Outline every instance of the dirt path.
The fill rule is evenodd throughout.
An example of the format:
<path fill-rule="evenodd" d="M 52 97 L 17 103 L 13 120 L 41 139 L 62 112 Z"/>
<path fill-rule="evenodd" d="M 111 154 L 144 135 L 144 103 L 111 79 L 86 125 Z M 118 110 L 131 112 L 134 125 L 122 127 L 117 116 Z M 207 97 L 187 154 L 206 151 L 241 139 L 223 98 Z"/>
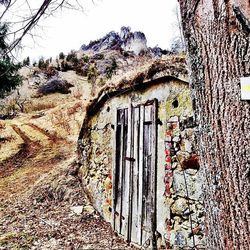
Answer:
<path fill-rule="evenodd" d="M 13 130 L 23 141 L 18 152 L 13 156 L 0 163 L 0 198 L 3 198 L 15 195 L 15 194 L 19 195 L 20 192 L 24 192 L 30 188 L 38 179 L 41 175 L 48 172 L 74 152 L 73 145 L 65 140 L 58 137 L 31 123 L 15 123 L 15 121 L 10 125 Z"/>
<path fill-rule="evenodd" d="M 10 176 L 17 169 L 21 167 L 25 164 L 25 161 L 30 160 L 30 159 L 35 157 L 41 147 L 41 146 L 38 141 L 33 141 L 16 125 L 12 125 L 13 130 L 22 138 L 23 142 L 20 149 L 18 153 L 9 159 L 6 160 L 0 163 L 0 178 Z"/>
<path fill-rule="evenodd" d="M 27 125 L 34 129 L 35 130 L 39 131 L 42 135 L 43 134 L 49 138 L 47 139 L 54 142 L 63 140 L 64 139 L 60 138 L 54 134 L 52 134 L 45 130 L 32 123 L 28 123 L 25 125 Z"/>

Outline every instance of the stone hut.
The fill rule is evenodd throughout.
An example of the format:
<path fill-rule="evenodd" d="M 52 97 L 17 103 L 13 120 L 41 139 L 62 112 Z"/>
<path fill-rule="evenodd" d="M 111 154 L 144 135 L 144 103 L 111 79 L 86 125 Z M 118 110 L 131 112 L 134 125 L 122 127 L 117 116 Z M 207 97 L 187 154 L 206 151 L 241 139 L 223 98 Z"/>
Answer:
<path fill-rule="evenodd" d="M 102 215 L 105 220 L 110 222 L 114 230 L 129 242 L 147 249 L 195 249 L 204 249 L 204 218 L 202 196 L 202 176 L 193 144 L 194 138 L 193 134 L 195 126 L 185 64 L 183 58 L 172 58 L 171 60 L 157 61 L 142 70 L 137 70 L 135 74 L 127 78 L 123 78 L 117 83 L 103 88 L 95 99 L 89 104 L 79 137 L 78 146 L 81 166 L 80 170 L 85 190 L 97 211 Z"/>

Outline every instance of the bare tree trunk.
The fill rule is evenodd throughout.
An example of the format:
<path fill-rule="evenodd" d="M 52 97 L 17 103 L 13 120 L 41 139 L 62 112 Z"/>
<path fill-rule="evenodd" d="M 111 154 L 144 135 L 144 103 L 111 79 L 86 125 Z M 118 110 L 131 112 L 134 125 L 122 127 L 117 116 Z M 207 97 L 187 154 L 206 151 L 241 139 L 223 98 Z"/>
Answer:
<path fill-rule="evenodd" d="M 240 77 L 250 76 L 250 2 L 246 0 L 179 0 L 181 11 L 184 34 L 187 45 L 193 103 L 196 119 L 199 125 L 197 136 L 198 147 L 200 154 L 200 163 L 203 169 L 206 182 L 204 186 L 207 236 L 208 249 L 218 250 L 223 249 L 250 249 L 250 220 L 249 216 L 250 210 L 249 203 L 250 181 L 250 101 L 241 101 L 240 88 Z"/>

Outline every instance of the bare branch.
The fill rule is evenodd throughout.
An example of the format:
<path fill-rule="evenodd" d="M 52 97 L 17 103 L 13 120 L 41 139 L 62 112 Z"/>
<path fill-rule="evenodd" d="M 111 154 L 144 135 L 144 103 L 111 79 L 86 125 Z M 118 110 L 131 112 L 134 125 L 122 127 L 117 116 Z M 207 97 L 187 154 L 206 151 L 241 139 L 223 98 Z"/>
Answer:
<path fill-rule="evenodd" d="M 0 21 L 1 20 L 8 10 L 11 4 L 11 0 L 7 3 L 7 5 L 5 9 L 0 17 Z M 5 1 L 6 1 L 7 0 L 5 0 Z M 1 2 L 0 1 L 0 3 L 1 3 Z"/>
<path fill-rule="evenodd" d="M 8 33 L 8 37 L 12 36 L 12 41 L 9 46 L 6 52 L 8 54 L 17 47 L 25 36 L 30 33 L 39 22 L 43 17 L 43 19 L 48 17 L 53 16 L 56 11 L 64 8 L 72 10 L 83 10 L 83 6 L 81 4 L 78 0 L 43 0 L 42 4 L 36 9 L 32 6 L 31 1 L 27 0 L 22 1 L 26 4 L 27 8 L 26 13 L 28 10 L 29 14 L 22 14 L 22 12 L 10 10 L 16 4 L 14 3 L 22 2 L 17 0 L 0 0 L 0 4 L 4 4 L 6 6 L 4 11 L 0 17 L 0 22 L 7 22 L 2 19 L 6 14 L 14 16 L 13 21 L 8 22 L 10 29 Z"/>

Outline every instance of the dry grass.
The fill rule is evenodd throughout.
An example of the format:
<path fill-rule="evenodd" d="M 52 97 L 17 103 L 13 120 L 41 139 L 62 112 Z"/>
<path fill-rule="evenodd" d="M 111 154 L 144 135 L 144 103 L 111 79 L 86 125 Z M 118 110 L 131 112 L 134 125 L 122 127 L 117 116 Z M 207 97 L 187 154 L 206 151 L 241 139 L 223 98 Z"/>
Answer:
<path fill-rule="evenodd" d="M 0 121 L 0 129 L 5 129 L 6 128 L 6 124 L 5 123 Z"/>
<path fill-rule="evenodd" d="M 69 118 L 65 112 L 62 111 L 64 110 L 58 110 L 54 112 L 53 112 L 51 116 L 51 123 L 57 127 L 61 128 L 62 129 L 67 132 L 68 135 L 70 135 L 71 130 L 69 122 Z"/>
<path fill-rule="evenodd" d="M 80 100 L 81 99 L 83 95 L 83 91 L 81 87 L 80 88 L 79 86 L 75 88 L 72 92 L 74 98 Z"/>
<path fill-rule="evenodd" d="M 19 136 L 17 134 L 12 128 L 9 124 L 6 124 L 6 128 L 1 131 L 1 137 L 4 138 L 2 142 L 1 141 L 0 154 L 0 165 L 1 163 L 1 162 L 6 160 L 7 159 L 12 157 L 17 154 L 20 150 L 20 149 L 23 144 L 24 143 L 22 138 Z"/>
<path fill-rule="evenodd" d="M 70 106 L 67 110 L 67 114 L 68 116 L 72 116 L 73 115 L 81 110 L 82 110 L 82 103 L 80 102 L 75 103 L 71 108 Z"/>
<path fill-rule="evenodd" d="M 45 110 L 51 109 L 55 107 L 55 104 L 51 103 L 53 102 L 48 103 L 44 102 L 32 102 L 32 104 L 27 105 L 25 108 L 25 112 L 28 113 Z"/>

